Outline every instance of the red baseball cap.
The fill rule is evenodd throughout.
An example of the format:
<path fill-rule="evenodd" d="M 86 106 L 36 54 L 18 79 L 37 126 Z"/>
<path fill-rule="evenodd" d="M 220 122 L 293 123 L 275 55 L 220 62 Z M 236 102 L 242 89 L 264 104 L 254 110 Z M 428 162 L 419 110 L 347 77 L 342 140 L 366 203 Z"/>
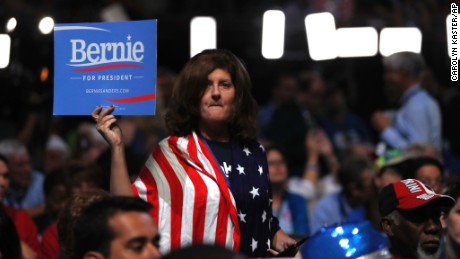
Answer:
<path fill-rule="evenodd" d="M 435 202 L 441 206 L 452 206 L 456 203 L 452 197 L 435 193 L 432 189 L 415 179 L 405 179 L 385 186 L 380 192 L 379 195 L 379 209 L 382 216 L 387 215 L 396 209 L 408 210 L 417 208 L 431 202 Z"/>

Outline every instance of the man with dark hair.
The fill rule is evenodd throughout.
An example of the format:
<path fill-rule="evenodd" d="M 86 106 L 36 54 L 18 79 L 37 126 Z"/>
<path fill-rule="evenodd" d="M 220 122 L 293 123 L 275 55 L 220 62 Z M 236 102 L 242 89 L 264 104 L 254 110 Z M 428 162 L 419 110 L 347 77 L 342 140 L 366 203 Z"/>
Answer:
<path fill-rule="evenodd" d="M 105 198 L 90 205 L 84 210 L 76 222 L 74 235 L 75 239 L 75 252 L 73 258 L 96 259 L 109 258 L 113 259 L 124 258 L 159 258 L 160 254 L 158 248 L 159 237 L 157 230 L 149 213 L 152 207 L 149 203 L 137 198 L 120 196 L 114 196 Z"/>
<path fill-rule="evenodd" d="M 439 258 L 442 231 L 440 222 L 441 208 L 445 206 L 451 206 L 456 202 L 452 197 L 435 193 L 421 182 L 414 179 L 405 179 L 384 187 L 379 194 L 379 209 L 382 217 L 381 222 L 382 229 L 387 235 L 390 241 L 390 251 L 394 258 Z"/>
<path fill-rule="evenodd" d="M 425 156 L 416 157 L 410 158 L 405 162 L 405 168 L 403 178 L 406 179 L 413 178 L 411 179 L 416 179 L 433 189 L 433 191 L 439 194 L 443 193 L 444 185 L 444 167 L 440 160 L 431 157 Z"/>

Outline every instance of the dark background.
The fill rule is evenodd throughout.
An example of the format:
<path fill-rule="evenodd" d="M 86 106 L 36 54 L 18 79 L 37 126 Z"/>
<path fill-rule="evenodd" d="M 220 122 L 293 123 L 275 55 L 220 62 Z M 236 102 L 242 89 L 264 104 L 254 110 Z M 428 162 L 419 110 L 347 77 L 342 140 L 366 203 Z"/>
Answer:
<path fill-rule="evenodd" d="M 100 14 L 102 9 L 114 3 L 121 4 L 131 20 L 158 19 L 158 65 L 178 72 L 189 58 L 189 30 L 191 17 L 202 15 L 213 16 L 217 22 L 217 47 L 229 49 L 242 58 L 246 63 L 254 84 L 254 95 L 261 106 L 270 99 L 269 93 L 276 75 L 285 71 L 294 72 L 305 69 L 320 70 L 328 83 L 338 84 L 346 90 L 350 107 L 367 122 L 372 111 L 389 107 L 390 103 L 386 100 L 382 72 L 381 58 L 379 54 L 373 57 L 338 59 L 316 62 L 309 58 L 304 24 L 303 20 L 306 14 L 324 11 L 332 11 L 335 17 L 337 27 L 372 26 L 379 31 L 385 27 L 399 27 L 416 26 L 423 32 L 422 52 L 432 73 L 427 79 L 433 95 L 441 100 L 444 91 L 454 87 L 450 79 L 450 60 L 447 53 L 445 18 L 450 12 L 450 1 L 422 0 L 387 0 L 383 1 L 365 0 L 320 0 L 316 1 L 298 0 L 271 0 L 265 1 L 221 0 L 217 1 L 207 0 L 123 0 L 118 1 L 102 0 L 6 0 L 1 2 L 0 17 L 0 32 L 5 33 L 4 25 L 10 17 L 16 17 L 18 25 L 15 31 L 11 33 L 12 45 L 10 64 L 6 69 L 0 69 L 0 118 L 12 119 L 23 114 L 22 109 L 43 109 L 51 112 L 52 101 L 53 61 L 53 34 L 43 35 L 37 30 L 38 21 L 45 16 L 52 16 L 56 23 L 91 22 L 101 21 Z M 265 60 L 261 54 L 262 14 L 269 9 L 284 10 L 286 17 L 285 52 L 283 58 L 276 60 Z M 49 68 L 49 77 L 40 79 L 44 68 Z"/>

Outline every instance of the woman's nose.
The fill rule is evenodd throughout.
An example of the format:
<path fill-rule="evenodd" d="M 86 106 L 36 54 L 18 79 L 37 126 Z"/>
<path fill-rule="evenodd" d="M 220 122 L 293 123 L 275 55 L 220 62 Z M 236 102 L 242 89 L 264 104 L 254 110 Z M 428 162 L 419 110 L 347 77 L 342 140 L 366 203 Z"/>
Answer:
<path fill-rule="evenodd" d="M 213 100 L 216 101 L 220 99 L 220 95 L 221 97 L 220 91 L 218 86 L 212 86 L 211 91 L 211 95 Z"/>

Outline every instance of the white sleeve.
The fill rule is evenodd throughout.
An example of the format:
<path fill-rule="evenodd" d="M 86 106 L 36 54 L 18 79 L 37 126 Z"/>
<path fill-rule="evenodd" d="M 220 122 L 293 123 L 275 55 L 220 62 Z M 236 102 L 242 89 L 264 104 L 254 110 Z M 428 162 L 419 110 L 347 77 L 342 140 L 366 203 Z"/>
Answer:
<path fill-rule="evenodd" d="M 290 177 L 288 181 L 288 191 L 299 195 L 308 200 L 315 198 L 316 194 L 316 189 L 314 185 L 311 181 L 303 179 L 304 178 L 294 177 Z"/>

